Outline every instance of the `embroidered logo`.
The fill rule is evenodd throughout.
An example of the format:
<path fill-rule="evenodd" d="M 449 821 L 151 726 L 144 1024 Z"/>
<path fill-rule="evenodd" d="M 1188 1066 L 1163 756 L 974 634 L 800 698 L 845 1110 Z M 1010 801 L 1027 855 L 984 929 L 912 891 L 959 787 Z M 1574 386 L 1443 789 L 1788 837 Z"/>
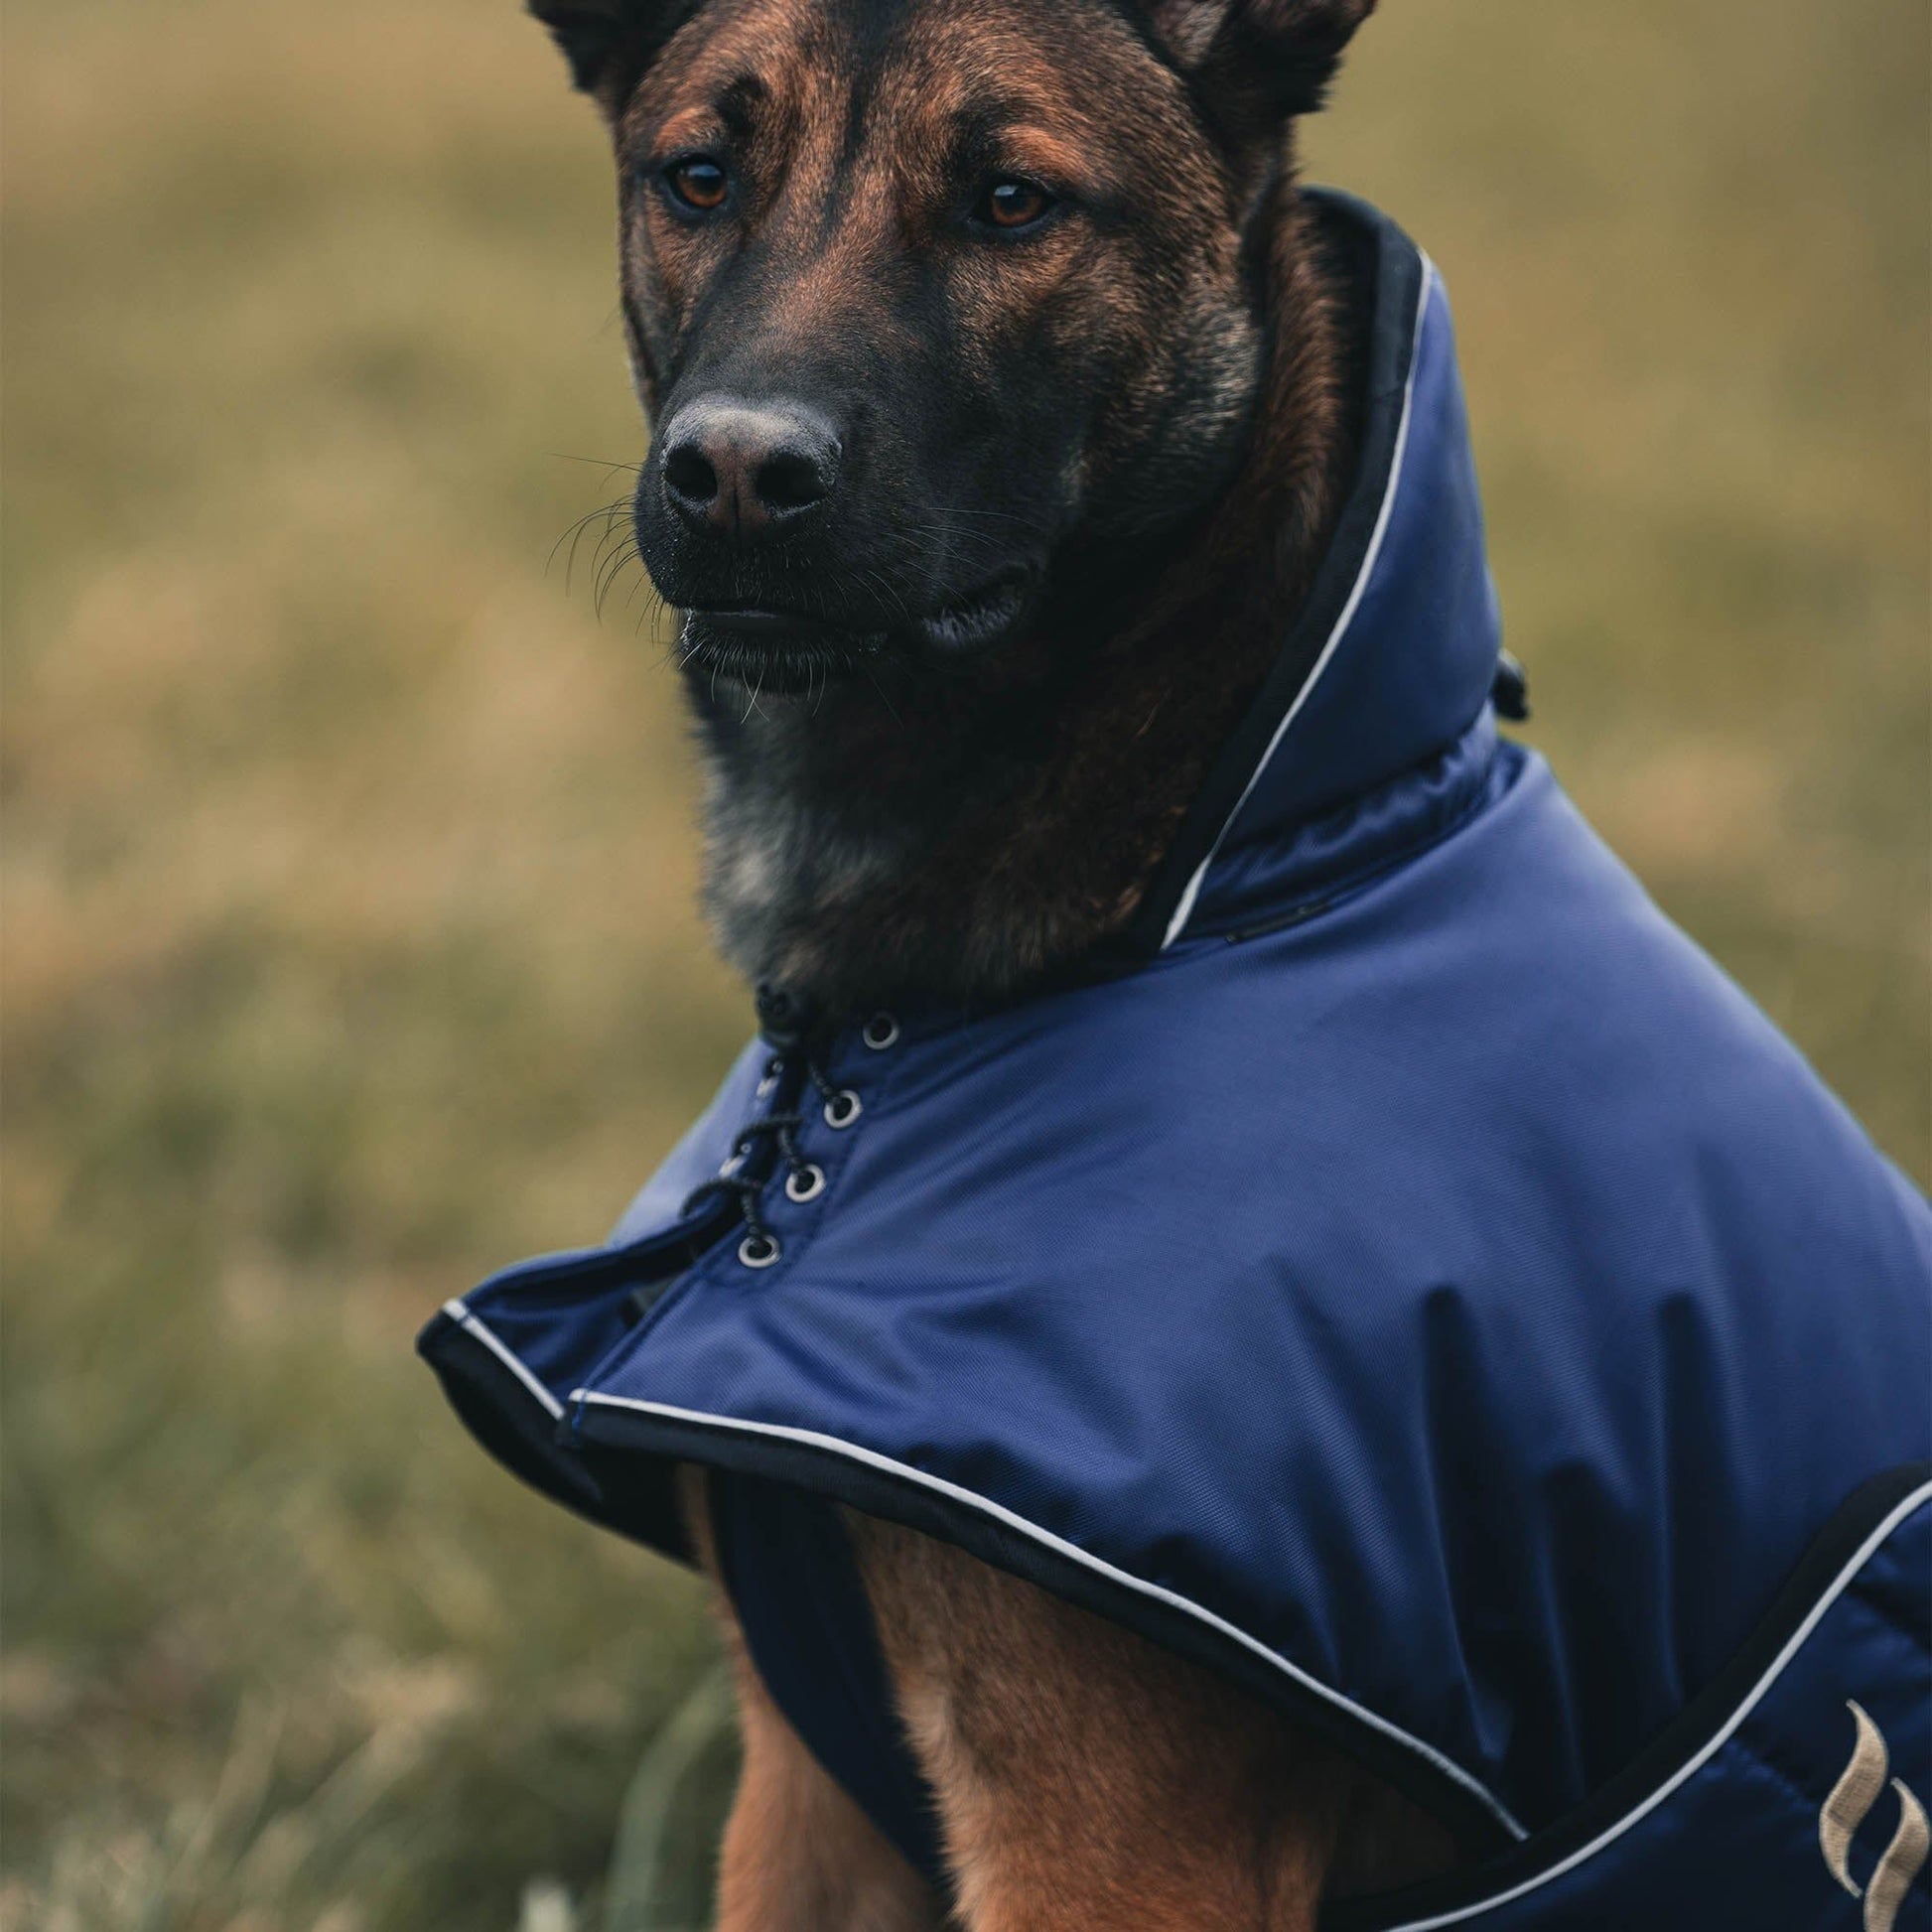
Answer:
<path fill-rule="evenodd" d="M 1890 1932 L 1906 1893 L 1932 1851 L 1932 1826 L 1920 1801 L 1899 1779 L 1889 1779 L 1899 1805 L 1899 1822 L 1888 1845 L 1863 1888 L 1851 1875 L 1848 1860 L 1854 1838 L 1880 1799 L 1889 1775 L 1889 1752 L 1882 1733 L 1859 1704 L 1847 1702 L 1857 1729 L 1852 1758 L 1819 1813 L 1819 1839 L 1825 1863 L 1838 1882 L 1854 1897 L 1863 1897 L 1863 1932 Z"/>

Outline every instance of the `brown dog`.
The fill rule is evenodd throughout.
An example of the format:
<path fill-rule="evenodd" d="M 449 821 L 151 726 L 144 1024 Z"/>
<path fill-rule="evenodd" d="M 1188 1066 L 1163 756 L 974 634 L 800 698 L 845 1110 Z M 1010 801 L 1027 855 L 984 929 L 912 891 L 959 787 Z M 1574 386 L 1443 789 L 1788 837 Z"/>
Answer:
<path fill-rule="evenodd" d="M 1248 705 L 1304 595 L 1350 478 L 1357 413 L 1355 264 L 1294 186 L 1292 121 L 1315 107 L 1367 0 L 535 0 L 614 133 L 621 180 L 623 305 L 637 384 L 657 429 L 635 503 L 638 546 L 660 593 L 685 616 L 682 656 L 711 766 L 708 899 L 727 954 L 753 978 L 849 1017 L 907 993 L 973 1001 L 1036 983 L 1128 921 L 1218 746 Z M 1452 1856 L 1440 1830 L 1344 1760 L 1204 1670 L 942 1544 L 854 1516 L 848 1522 L 900 1716 L 937 1805 L 954 1897 L 942 1902 L 804 1747 L 739 1651 L 746 1770 L 724 1848 L 722 1923 L 736 1932 L 883 1932 L 958 1921 L 978 1932 L 1054 1928 L 1302 1928 L 1323 1898 L 1440 1869 Z M 702 1478 L 685 1487 L 692 1538 L 718 1572 Z"/>

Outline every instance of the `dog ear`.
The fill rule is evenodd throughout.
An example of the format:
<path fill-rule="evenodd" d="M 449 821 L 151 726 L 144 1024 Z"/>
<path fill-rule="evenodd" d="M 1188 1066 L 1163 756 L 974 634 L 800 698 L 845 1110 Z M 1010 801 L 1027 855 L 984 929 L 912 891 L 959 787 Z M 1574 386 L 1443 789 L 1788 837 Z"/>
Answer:
<path fill-rule="evenodd" d="M 1153 26 L 1206 98 L 1226 104 L 1243 131 L 1261 132 L 1272 123 L 1319 109 L 1347 43 L 1375 6 L 1375 0 L 1150 0 Z"/>
<path fill-rule="evenodd" d="M 527 0 L 530 13 L 547 27 L 569 65 L 574 84 L 614 110 L 668 37 L 695 9 L 696 0 Z"/>

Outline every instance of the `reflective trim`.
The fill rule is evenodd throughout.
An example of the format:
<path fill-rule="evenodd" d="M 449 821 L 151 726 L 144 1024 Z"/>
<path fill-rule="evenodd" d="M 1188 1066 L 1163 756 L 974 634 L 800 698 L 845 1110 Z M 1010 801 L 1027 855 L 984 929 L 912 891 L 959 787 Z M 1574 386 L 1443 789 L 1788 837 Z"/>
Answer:
<path fill-rule="evenodd" d="M 1723 1748 L 1767 1694 L 1851 1583 L 1902 1522 L 1932 1501 L 1932 1481 L 1906 1495 L 1874 1528 L 1816 1599 L 1813 1606 L 1723 1725 L 1694 1755 L 1623 1816 L 1577 1851 L 1533 1876 L 1493 1894 L 1434 1915 L 1390 1922 L 1382 1932 L 1434 1932 L 1507 1905 L 1545 1886 L 1592 1859 L 1647 1817 Z"/>
<path fill-rule="evenodd" d="M 444 1304 L 444 1312 L 486 1347 L 507 1367 L 553 1418 L 561 1420 L 566 1411 L 513 1352 L 478 1317 L 469 1311 L 462 1302 L 453 1300 Z"/>
<path fill-rule="evenodd" d="M 1421 363 L 1421 338 L 1431 296 L 1438 279 L 1434 263 L 1423 253 L 1423 273 L 1404 398 L 1388 479 L 1377 519 L 1353 587 L 1313 666 L 1286 712 L 1207 852 L 1184 887 L 1161 945 L 1164 952 L 1180 937 L 1216 856 L 1287 733 L 1311 697 L 1351 624 L 1377 563 L 1400 485 L 1410 427 L 1416 381 Z"/>
<path fill-rule="evenodd" d="M 1505 1806 L 1470 1774 L 1440 1751 L 1324 1684 L 1239 1628 L 1190 1599 L 1118 1569 L 977 1493 L 854 1444 L 806 1430 L 728 1417 L 580 1389 L 572 1393 L 572 1405 L 602 1406 L 724 1431 L 790 1442 L 842 1456 L 945 1497 L 997 1522 L 1028 1540 L 1143 1597 L 1157 1600 L 1211 1628 L 1277 1669 L 1305 1690 L 1417 1756 L 1475 1800 L 1516 1841 L 1527 1833 Z"/>

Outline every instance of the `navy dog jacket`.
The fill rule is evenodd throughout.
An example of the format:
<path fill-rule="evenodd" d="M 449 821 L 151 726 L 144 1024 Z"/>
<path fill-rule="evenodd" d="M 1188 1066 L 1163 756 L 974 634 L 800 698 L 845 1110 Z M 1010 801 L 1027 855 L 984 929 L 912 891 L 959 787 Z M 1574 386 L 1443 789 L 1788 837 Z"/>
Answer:
<path fill-rule="evenodd" d="M 1220 1671 L 1364 1760 L 1456 1832 L 1467 1861 L 1454 1878 L 1329 1914 L 1356 1928 L 1928 1927 L 1925 1809 L 1932 1792 L 1932 1212 L 1762 1015 L 1659 910 L 1575 812 L 1541 759 L 1496 735 L 1499 630 L 1445 295 L 1428 259 L 1372 210 L 1330 197 L 1376 264 L 1369 405 L 1362 469 L 1306 612 L 1192 810 L 1125 941 L 1075 979 L 988 1011 L 902 1011 L 816 1046 L 756 1041 L 607 1243 L 508 1270 L 436 1317 L 420 1344 L 470 1427 L 511 1469 L 586 1516 L 673 1555 L 688 1555 L 668 1479 L 679 1460 L 711 1467 L 722 1561 L 759 1666 L 810 1747 L 910 1859 L 944 1883 L 930 1803 L 897 1725 L 837 1505 L 915 1526 Z M 732 1164 L 764 1189 L 753 1209 L 710 1181 Z M 789 1148 L 759 1122 L 801 1115 Z"/>

